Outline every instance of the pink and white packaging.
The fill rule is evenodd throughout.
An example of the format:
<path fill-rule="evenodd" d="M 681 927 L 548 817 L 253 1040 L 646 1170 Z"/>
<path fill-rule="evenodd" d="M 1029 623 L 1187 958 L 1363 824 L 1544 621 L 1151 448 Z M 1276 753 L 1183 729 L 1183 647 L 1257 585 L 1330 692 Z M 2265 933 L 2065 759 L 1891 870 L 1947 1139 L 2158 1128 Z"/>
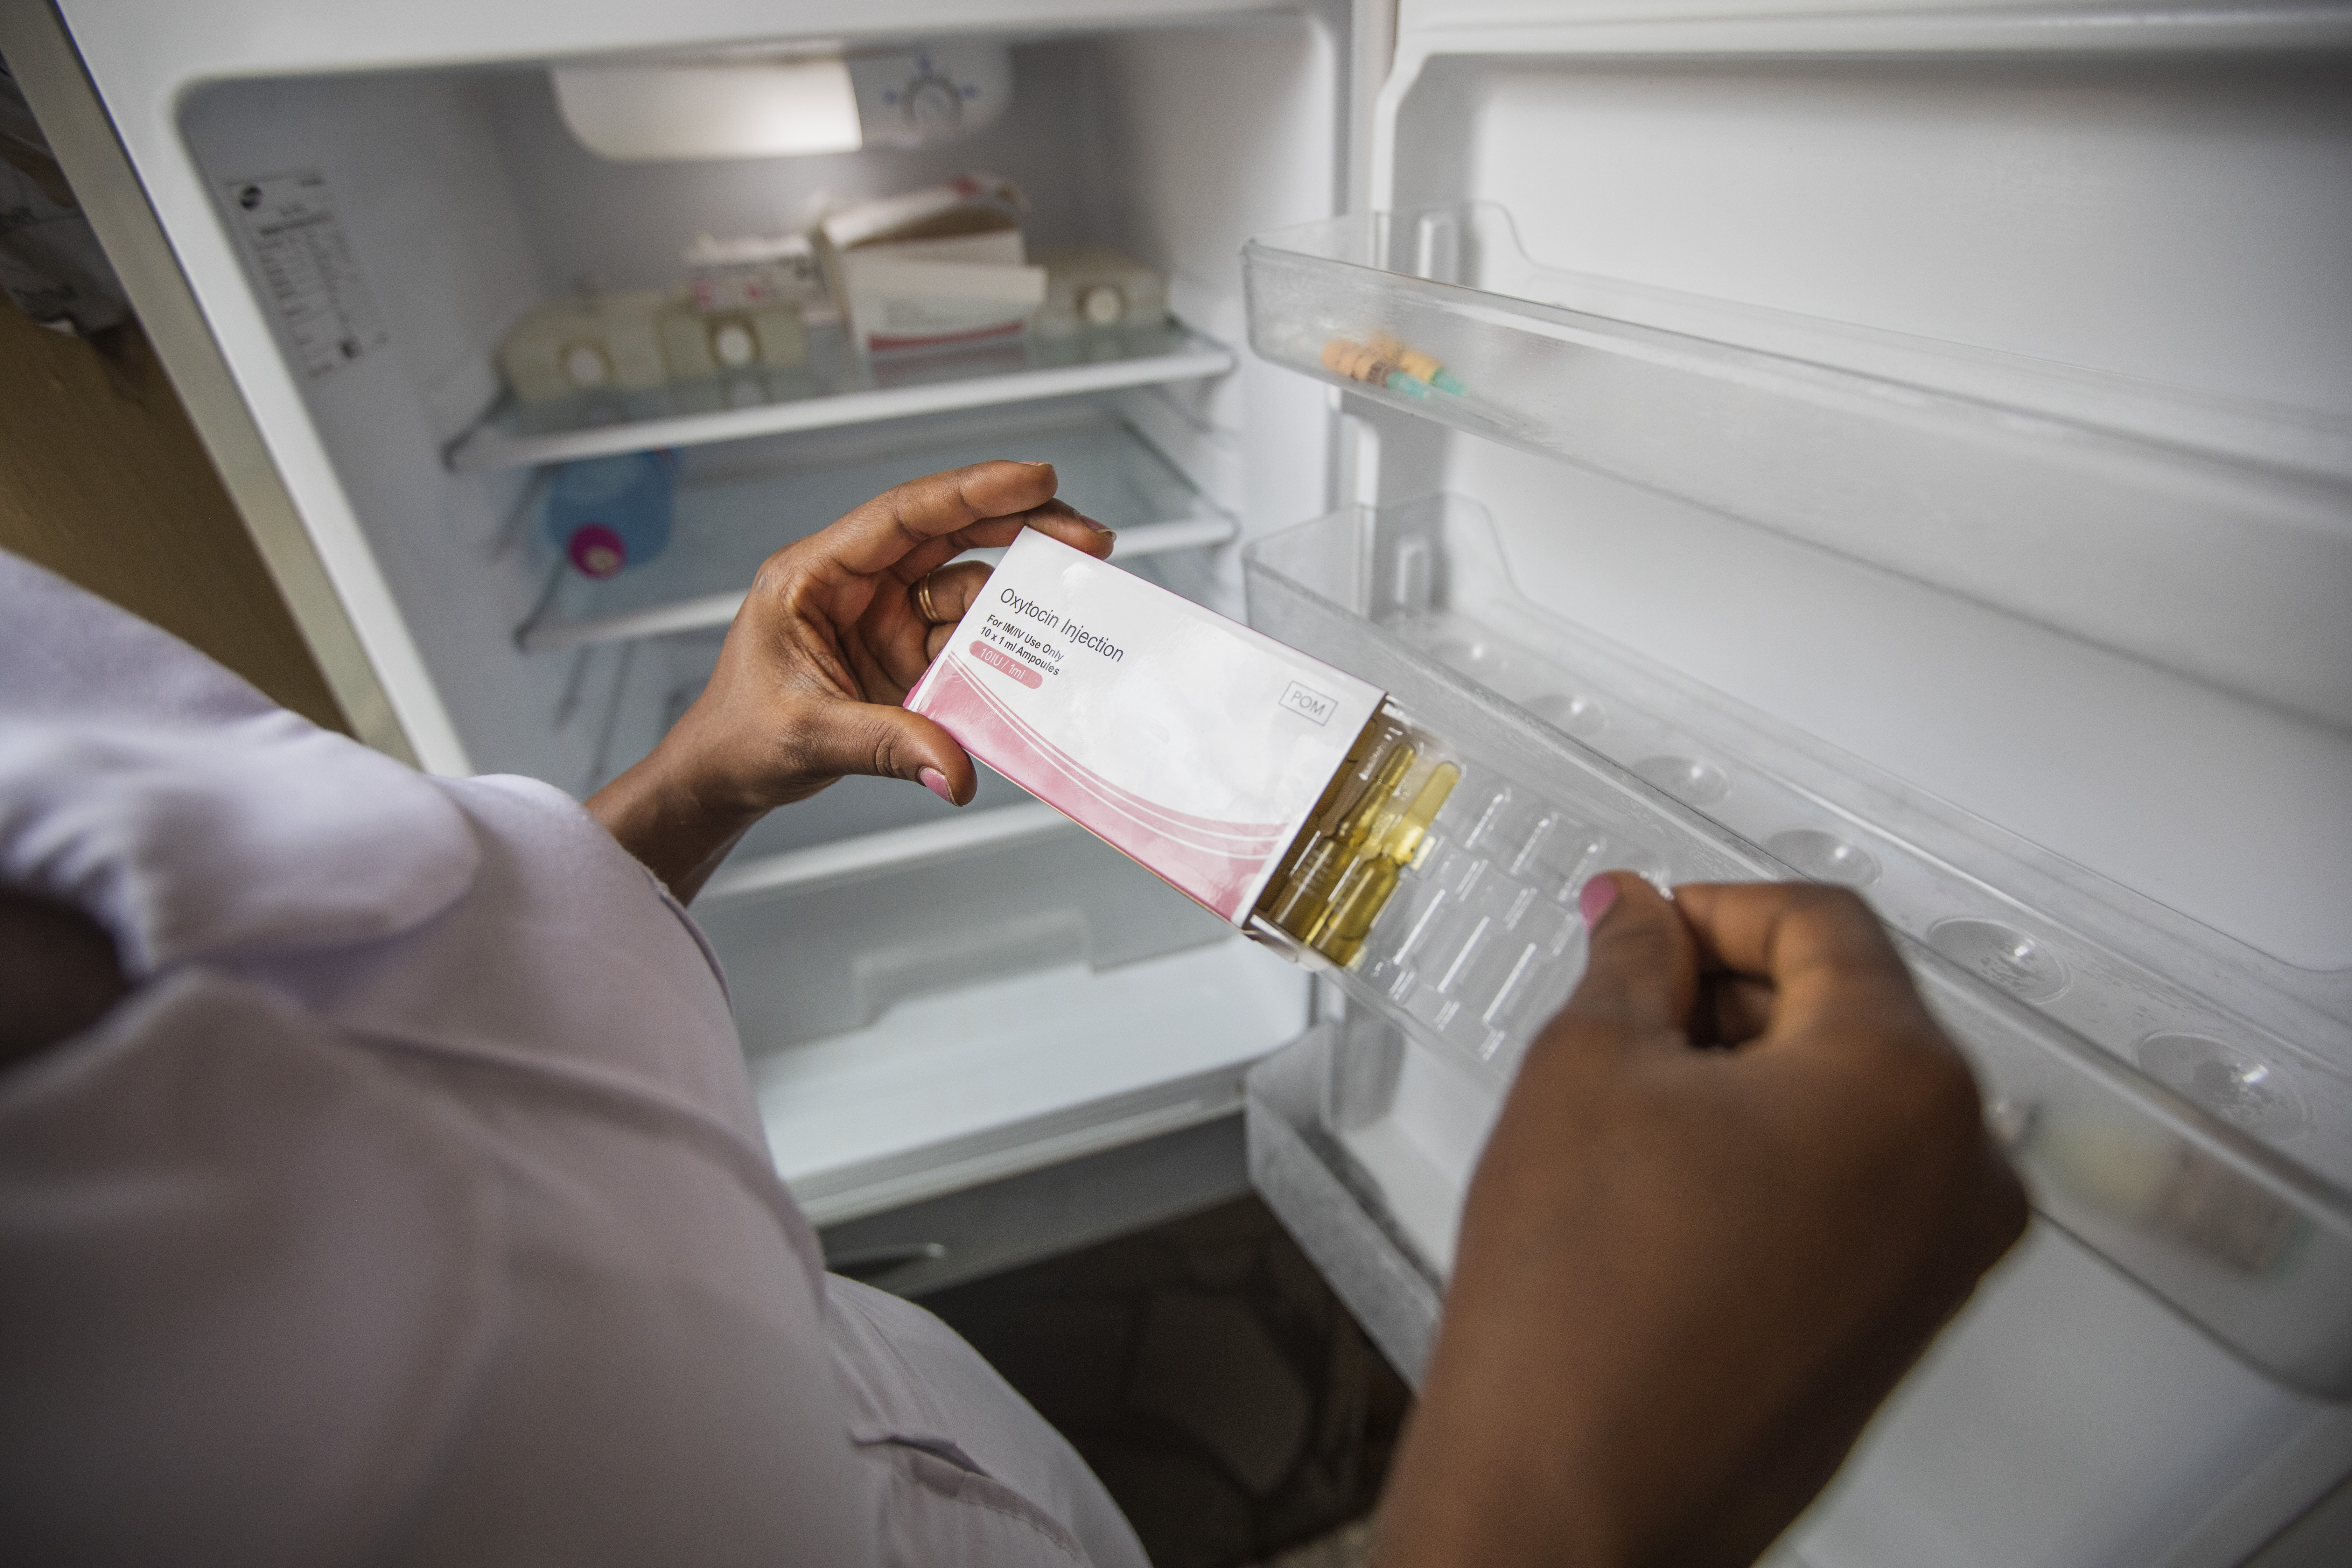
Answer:
<path fill-rule="evenodd" d="M 971 753 L 1227 921 L 1240 925 L 1385 693 L 1369 684 L 1032 529 L 1022 533 L 905 704 L 941 724 Z"/>

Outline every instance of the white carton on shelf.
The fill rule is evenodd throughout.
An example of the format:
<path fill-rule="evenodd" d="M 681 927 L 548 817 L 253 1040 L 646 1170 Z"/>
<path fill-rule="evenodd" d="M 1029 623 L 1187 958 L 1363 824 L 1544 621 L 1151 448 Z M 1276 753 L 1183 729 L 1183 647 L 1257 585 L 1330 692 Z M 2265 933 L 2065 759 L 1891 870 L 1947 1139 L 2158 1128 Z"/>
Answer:
<path fill-rule="evenodd" d="M 782 305 L 806 306 L 823 301 L 826 290 L 812 241 L 805 233 L 719 238 L 704 234 L 684 253 L 688 289 L 695 310 L 709 312 L 747 311 Z"/>
<path fill-rule="evenodd" d="M 864 245 L 844 254 L 862 258 L 887 258 L 906 260 L 1019 266 L 1028 262 L 1024 236 L 1016 227 L 1001 230 Z"/>
<path fill-rule="evenodd" d="M 1230 922 L 1241 924 L 1382 699 L 1381 689 L 1033 530 L 1013 546 L 905 705 L 939 721 L 967 751 Z"/>
<path fill-rule="evenodd" d="M 948 260 L 915 259 L 856 251 L 843 257 L 844 306 L 856 346 L 863 352 L 944 346 L 1021 335 L 1045 296 L 1046 274 L 1042 267 Z"/>
<path fill-rule="evenodd" d="M 1021 334 L 1045 297 L 1045 270 L 1028 265 L 1019 216 L 1028 205 L 1017 186 L 997 175 L 971 173 L 918 191 L 855 203 L 830 215 L 818 225 L 813 241 L 828 286 L 859 351 L 937 347 Z"/>

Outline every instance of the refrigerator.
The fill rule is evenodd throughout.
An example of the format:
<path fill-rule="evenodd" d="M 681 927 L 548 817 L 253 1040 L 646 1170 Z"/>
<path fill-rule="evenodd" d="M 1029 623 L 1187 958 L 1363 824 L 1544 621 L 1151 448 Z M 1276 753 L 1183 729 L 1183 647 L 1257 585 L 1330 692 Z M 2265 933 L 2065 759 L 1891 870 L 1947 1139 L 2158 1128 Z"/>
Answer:
<path fill-rule="evenodd" d="M 1581 967 L 1574 891 L 1606 867 L 1676 879 L 1810 877 L 1862 889 L 1976 1065 L 2038 1217 L 1769 1559 L 1784 1565 L 2305 1565 L 2352 1560 L 2352 19 L 2341 5 L 1364 0 L 623 5 L 65 0 L 9 5 L 0 39 L 354 728 L 431 771 L 527 773 L 583 795 L 643 755 L 695 695 L 757 561 L 894 481 L 987 456 L 1055 461 L 1070 500 L 1121 531 L 1116 563 L 1371 679 L 1461 752 L 1465 773 L 1360 956 L 1344 969 L 1246 940 L 994 776 L 961 813 L 901 782 L 852 779 L 761 824 L 694 906 L 725 967 L 778 1166 L 819 1226 L 854 1226 L 1246 1121 L 1249 1177 L 1396 1365 L 1418 1377 L 1438 1315 L 1464 1188 L 1519 1053 Z M 526 310 L 568 295 L 673 287 L 697 237 L 760 235 L 971 170 L 1016 182 L 1032 247 L 1114 246 L 1166 276 L 1169 324 L 866 357 L 818 323 L 803 363 L 527 405 L 501 391 L 493 352 Z M 833 139 L 783 156 L 592 152 L 566 82 L 653 81 L 676 126 L 757 72 L 832 71 Z M 654 450 L 675 455 L 676 518 L 660 555 L 601 582 L 572 571 L 541 523 L 556 464 Z"/>

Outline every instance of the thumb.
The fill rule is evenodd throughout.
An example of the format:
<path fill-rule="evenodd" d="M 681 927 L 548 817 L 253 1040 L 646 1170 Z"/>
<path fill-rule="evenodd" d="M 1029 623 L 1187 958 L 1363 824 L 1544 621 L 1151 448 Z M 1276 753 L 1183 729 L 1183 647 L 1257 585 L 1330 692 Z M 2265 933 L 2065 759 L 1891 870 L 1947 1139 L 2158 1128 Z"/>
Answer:
<path fill-rule="evenodd" d="M 1588 966 L 1560 1017 L 1589 1026 L 1607 1026 L 1612 1033 L 1628 1040 L 1666 1034 L 1681 1038 L 1696 1000 L 1698 973 L 1697 946 L 1678 910 L 1640 876 L 1631 871 L 1600 872 L 1586 885 L 1579 903 L 1590 928 Z"/>
<path fill-rule="evenodd" d="M 976 768 L 958 742 L 936 721 L 893 705 L 835 698 L 820 702 L 803 727 L 800 740 L 804 763 L 811 772 L 826 775 L 862 774 L 899 778 L 920 783 L 953 805 L 963 805 L 974 796 L 977 785 Z"/>

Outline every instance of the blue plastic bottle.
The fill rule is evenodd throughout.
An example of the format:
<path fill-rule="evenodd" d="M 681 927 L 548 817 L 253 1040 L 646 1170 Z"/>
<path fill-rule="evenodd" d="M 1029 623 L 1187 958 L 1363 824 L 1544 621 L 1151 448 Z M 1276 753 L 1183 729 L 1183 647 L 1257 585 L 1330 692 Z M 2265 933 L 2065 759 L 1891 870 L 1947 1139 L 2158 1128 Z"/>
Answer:
<path fill-rule="evenodd" d="M 677 466 L 674 453 L 663 450 L 581 460 L 557 466 L 551 480 L 544 514 L 547 531 L 575 569 L 593 578 L 609 578 L 625 568 L 641 564 L 659 552 L 668 539 Z"/>

